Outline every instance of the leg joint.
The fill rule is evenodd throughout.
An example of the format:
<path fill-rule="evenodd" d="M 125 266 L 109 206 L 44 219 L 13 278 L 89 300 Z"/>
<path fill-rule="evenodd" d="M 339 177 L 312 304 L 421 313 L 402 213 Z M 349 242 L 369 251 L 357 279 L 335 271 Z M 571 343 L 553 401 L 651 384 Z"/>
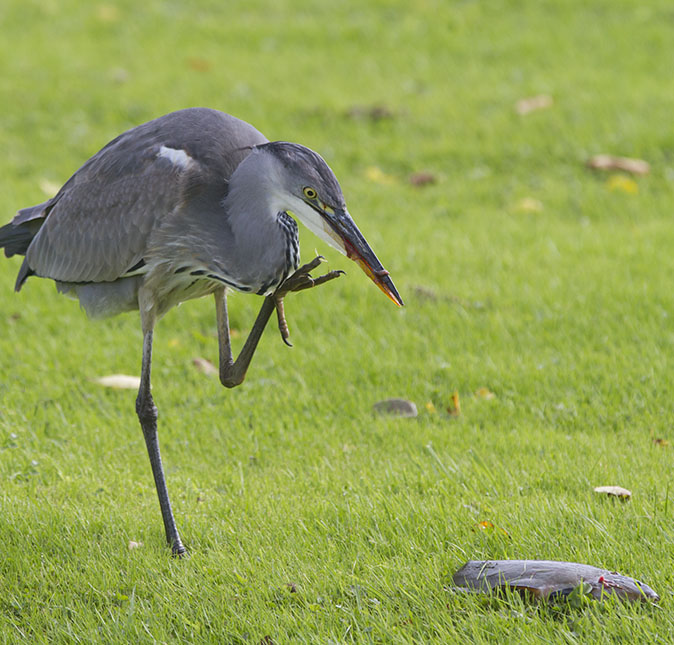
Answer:
<path fill-rule="evenodd" d="M 151 396 L 144 396 L 140 393 L 136 400 L 136 410 L 138 418 L 143 426 L 148 423 L 156 423 L 158 418 L 158 410 Z"/>

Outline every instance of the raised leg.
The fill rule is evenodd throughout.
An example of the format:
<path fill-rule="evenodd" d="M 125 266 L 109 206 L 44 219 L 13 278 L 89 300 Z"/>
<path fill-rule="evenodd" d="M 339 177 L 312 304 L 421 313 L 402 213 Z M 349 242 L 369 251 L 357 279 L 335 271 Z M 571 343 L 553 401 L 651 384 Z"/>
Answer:
<path fill-rule="evenodd" d="M 170 502 L 159 448 L 157 424 L 158 412 L 152 397 L 150 383 L 154 316 L 146 311 L 141 307 L 141 316 L 143 328 L 143 352 L 140 387 L 136 401 L 136 409 L 145 440 L 159 500 L 167 542 L 171 547 L 173 555 L 180 556 L 186 553 L 186 549 L 182 543 L 176 525 Z"/>
<path fill-rule="evenodd" d="M 273 312 L 277 312 L 279 327 L 284 342 L 289 345 L 289 335 L 283 307 L 283 300 L 286 294 L 292 291 L 298 291 L 319 285 L 343 275 L 344 271 L 332 271 L 314 279 L 308 274 L 325 260 L 320 255 L 310 262 L 302 266 L 279 287 L 275 293 L 265 298 L 252 329 L 236 361 L 234 361 L 232 352 L 227 309 L 226 291 L 223 287 L 215 292 L 217 324 L 219 344 L 219 368 L 220 380 L 224 386 L 231 388 L 241 384 L 245 378 L 247 371 L 261 336 Z"/>

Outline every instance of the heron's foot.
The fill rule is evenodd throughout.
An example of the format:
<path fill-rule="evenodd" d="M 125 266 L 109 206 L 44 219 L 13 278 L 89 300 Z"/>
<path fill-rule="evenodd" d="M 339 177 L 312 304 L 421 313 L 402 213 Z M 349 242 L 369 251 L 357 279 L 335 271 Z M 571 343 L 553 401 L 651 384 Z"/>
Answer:
<path fill-rule="evenodd" d="M 184 545 L 179 541 L 172 543 L 171 548 L 173 557 L 183 559 L 189 557 L 189 553 Z"/>
<path fill-rule="evenodd" d="M 321 264 L 326 261 L 324 257 L 319 255 L 311 261 L 301 266 L 282 283 L 277 290 L 275 295 L 285 296 L 289 292 L 299 291 L 317 286 L 334 279 L 346 272 L 339 270 L 334 270 L 315 278 L 310 275 L 310 272 L 317 268 Z"/>
<path fill-rule="evenodd" d="M 321 263 L 325 262 L 325 258 L 319 255 L 308 263 L 300 267 L 282 283 L 272 297 L 273 297 L 277 315 L 279 330 L 284 343 L 289 346 L 293 346 L 289 339 L 289 330 L 284 311 L 284 296 L 291 292 L 295 292 L 318 286 L 339 277 L 346 272 L 339 270 L 334 270 L 315 278 L 310 275 L 310 272 L 318 267 Z"/>

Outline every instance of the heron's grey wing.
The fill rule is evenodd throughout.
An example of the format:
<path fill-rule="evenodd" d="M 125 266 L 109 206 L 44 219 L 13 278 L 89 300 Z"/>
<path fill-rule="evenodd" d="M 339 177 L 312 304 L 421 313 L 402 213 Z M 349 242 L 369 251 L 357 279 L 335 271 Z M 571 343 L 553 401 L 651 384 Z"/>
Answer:
<path fill-rule="evenodd" d="M 142 260 L 151 231 L 161 225 L 161 220 L 183 206 L 186 200 L 198 199 L 201 194 L 226 196 L 226 180 L 253 146 L 265 142 L 266 138 L 248 124 L 218 111 L 201 108 L 191 108 L 166 115 L 123 133 L 85 163 L 70 179 L 53 199 L 43 205 L 20 211 L 15 219 L 15 224 L 44 217 L 44 223 L 26 251 L 26 261 L 29 268 L 38 275 L 65 282 L 89 282 L 112 281 L 125 274 Z"/>

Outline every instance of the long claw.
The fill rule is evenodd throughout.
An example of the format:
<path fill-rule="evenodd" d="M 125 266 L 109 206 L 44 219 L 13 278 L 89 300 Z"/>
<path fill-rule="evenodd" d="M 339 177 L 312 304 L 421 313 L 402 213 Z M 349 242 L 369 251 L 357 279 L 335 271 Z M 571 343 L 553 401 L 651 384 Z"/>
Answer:
<path fill-rule="evenodd" d="M 314 284 L 311 286 L 317 286 L 337 278 L 342 275 L 346 275 L 346 272 L 342 270 L 333 270 L 325 274 L 313 279 Z"/>
<path fill-rule="evenodd" d="M 277 316 L 279 330 L 283 341 L 287 346 L 291 347 L 293 346 L 289 339 L 289 330 L 287 322 L 285 318 L 284 305 L 284 296 L 275 297 L 275 305 Z"/>

